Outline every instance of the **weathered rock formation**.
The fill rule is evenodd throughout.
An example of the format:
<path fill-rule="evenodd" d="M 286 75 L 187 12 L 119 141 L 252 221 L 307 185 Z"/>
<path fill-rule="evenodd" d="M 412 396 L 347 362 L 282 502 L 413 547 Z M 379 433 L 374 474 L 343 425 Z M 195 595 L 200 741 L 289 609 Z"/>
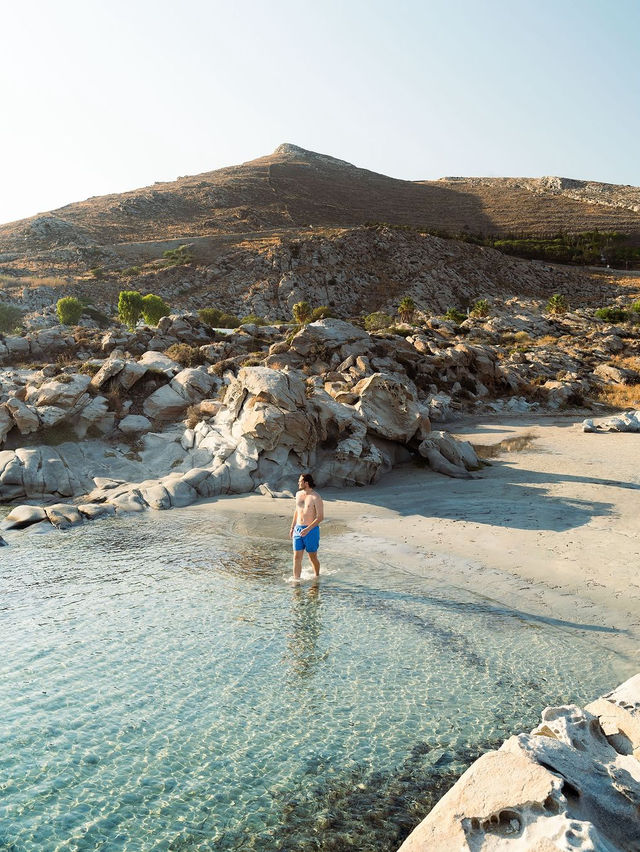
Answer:
<path fill-rule="evenodd" d="M 572 852 L 577 849 L 595 852 L 632 852 L 640 847 L 640 675 L 636 675 L 613 691 L 582 709 L 574 705 L 544 709 L 541 724 L 530 733 L 510 737 L 499 750 L 486 753 L 470 767 L 399 848 L 401 852 L 489 852 L 525 850 L 529 852 Z"/>

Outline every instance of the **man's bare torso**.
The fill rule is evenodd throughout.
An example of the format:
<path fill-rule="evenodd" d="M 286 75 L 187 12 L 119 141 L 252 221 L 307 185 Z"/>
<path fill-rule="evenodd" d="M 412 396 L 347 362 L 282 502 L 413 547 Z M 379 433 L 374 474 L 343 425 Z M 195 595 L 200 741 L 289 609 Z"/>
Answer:
<path fill-rule="evenodd" d="M 305 526 L 313 522 L 316 518 L 318 514 L 317 509 L 317 502 L 320 498 L 316 492 L 308 492 L 301 490 L 296 493 L 296 503 L 297 523 Z"/>

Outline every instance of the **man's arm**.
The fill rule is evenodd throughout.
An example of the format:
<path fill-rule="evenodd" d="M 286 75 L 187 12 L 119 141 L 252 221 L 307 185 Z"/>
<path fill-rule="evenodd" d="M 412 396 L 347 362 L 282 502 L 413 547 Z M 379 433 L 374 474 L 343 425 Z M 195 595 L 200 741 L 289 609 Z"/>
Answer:
<path fill-rule="evenodd" d="M 291 539 L 292 538 L 295 525 L 296 525 L 298 511 L 297 510 L 297 504 L 295 505 L 293 516 L 289 535 Z M 297 494 L 296 497 L 297 499 Z"/>

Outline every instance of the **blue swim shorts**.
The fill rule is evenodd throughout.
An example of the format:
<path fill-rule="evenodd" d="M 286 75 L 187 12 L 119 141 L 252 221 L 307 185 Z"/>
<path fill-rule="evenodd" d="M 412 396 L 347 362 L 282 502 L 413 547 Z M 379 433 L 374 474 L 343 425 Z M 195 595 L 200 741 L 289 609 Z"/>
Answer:
<path fill-rule="evenodd" d="M 314 553 L 318 550 L 320 538 L 320 530 L 319 525 L 315 527 L 304 536 L 300 536 L 300 531 L 305 528 L 305 525 L 295 525 L 293 535 L 293 547 L 294 551 L 301 551 L 305 550 L 309 553 Z"/>

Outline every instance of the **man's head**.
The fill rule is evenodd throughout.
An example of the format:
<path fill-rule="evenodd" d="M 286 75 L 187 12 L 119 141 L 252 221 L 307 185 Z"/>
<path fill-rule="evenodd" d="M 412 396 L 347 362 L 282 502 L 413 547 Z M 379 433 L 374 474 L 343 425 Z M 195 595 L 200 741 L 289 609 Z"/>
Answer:
<path fill-rule="evenodd" d="M 311 474 L 306 473 L 300 475 L 298 482 L 299 488 L 306 490 L 310 490 L 315 487 L 315 483 L 313 478 Z"/>

